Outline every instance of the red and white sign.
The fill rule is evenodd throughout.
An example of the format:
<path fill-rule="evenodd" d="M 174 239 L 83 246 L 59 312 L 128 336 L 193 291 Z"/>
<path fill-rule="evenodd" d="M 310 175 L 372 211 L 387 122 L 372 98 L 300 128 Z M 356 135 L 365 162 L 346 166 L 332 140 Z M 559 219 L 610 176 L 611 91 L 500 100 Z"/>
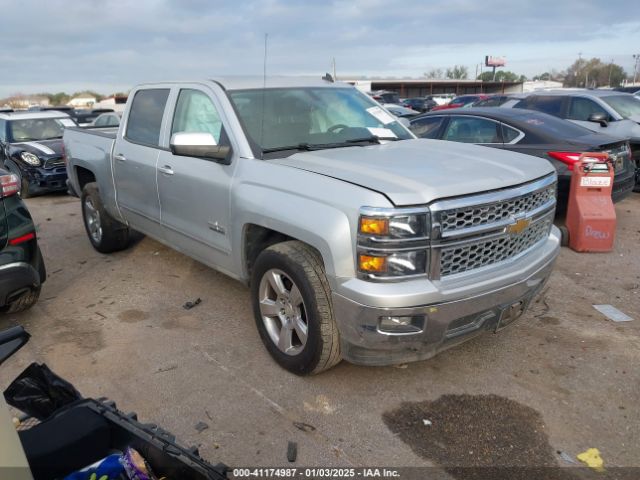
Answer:
<path fill-rule="evenodd" d="M 488 67 L 504 67 L 506 64 L 506 59 L 503 57 L 501 57 L 485 56 L 485 65 Z"/>

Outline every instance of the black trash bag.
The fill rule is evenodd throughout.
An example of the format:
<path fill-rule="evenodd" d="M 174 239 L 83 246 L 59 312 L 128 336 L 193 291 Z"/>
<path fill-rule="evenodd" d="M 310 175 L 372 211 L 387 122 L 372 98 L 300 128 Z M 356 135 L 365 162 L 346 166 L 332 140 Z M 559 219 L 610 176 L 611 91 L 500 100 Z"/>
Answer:
<path fill-rule="evenodd" d="M 59 409 L 73 402 L 83 398 L 74 386 L 54 373 L 44 364 L 32 363 L 14 380 L 4 392 L 5 399 L 8 404 L 41 421 L 46 419 Z"/>

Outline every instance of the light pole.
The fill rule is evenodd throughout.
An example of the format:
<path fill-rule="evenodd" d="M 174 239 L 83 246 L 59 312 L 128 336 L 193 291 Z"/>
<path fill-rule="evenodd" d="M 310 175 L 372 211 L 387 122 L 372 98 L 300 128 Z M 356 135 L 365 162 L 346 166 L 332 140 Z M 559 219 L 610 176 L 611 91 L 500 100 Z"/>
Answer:
<path fill-rule="evenodd" d="M 638 68 L 638 64 L 640 61 L 640 54 L 634 54 L 633 57 L 635 62 L 634 65 L 634 75 L 633 82 L 635 86 L 637 76 Z"/>

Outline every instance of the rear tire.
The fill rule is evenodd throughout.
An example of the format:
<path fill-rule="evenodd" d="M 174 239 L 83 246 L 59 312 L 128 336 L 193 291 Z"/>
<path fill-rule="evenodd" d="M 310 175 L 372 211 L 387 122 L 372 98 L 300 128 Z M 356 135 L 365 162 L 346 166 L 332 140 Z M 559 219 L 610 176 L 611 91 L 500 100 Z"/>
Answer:
<path fill-rule="evenodd" d="M 255 320 L 262 341 L 273 358 L 280 366 L 297 375 L 313 375 L 329 369 L 341 361 L 339 331 L 334 319 L 331 298 L 331 292 L 326 276 L 322 259 L 316 250 L 299 241 L 288 241 L 273 245 L 261 252 L 254 264 L 251 281 L 251 291 Z"/>
<path fill-rule="evenodd" d="M 110 253 L 124 249 L 129 245 L 130 235 L 129 228 L 124 224 L 116 220 L 105 210 L 100 198 L 98 186 L 94 181 L 86 184 L 82 190 L 81 200 L 83 220 L 87 234 L 92 245 L 96 250 L 102 253 Z"/>
<path fill-rule="evenodd" d="M 21 312 L 30 308 L 36 303 L 40 294 L 41 288 L 39 285 L 38 287 L 22 294 L 21 296 L 11 302 L 6 309 L 6 313 L 16 313 Z"/>
<path fill-rule="evenodd" d="M 26 199 L 32 197 L 29 186 L 29 184 L 28 180 L 23 177 L 21 179 L 21 187 L 20 194 L 21 198 Z"/>

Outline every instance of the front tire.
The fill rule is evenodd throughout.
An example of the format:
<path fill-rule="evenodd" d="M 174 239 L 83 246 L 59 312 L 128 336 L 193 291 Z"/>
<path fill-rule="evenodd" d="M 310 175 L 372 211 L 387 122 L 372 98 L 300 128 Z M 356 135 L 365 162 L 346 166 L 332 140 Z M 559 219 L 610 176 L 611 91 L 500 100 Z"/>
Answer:
<path fill-rule="evenodd" d="M 127 226 L 113 218 L 105 209 L 100 198 L 98 186 L 96 182 L 90 182 L 85 185 L 82 191 L 81 200 L 83 219 L 86 232 L 93 247 L 98 251 L 102 253 L 109 253 L 125 249 L 129 244 L 130 236 L 130 232 Z"/>
<path fill-rule="evenodd" d="M 299 241 L 288 241 L 268 247 L 258 256 L 253 269 L 251 281 L 251 291 L 255 320 L 261 338 L 266 348 L 277 363 L 287 370 L 298 375 L 309 375 L 319 373 L 328 369 L 340 362 L 340 342 L 338 329 L 333 316 L 330 287 L 326 278 L 323 262 L 317 251 Z"/>

